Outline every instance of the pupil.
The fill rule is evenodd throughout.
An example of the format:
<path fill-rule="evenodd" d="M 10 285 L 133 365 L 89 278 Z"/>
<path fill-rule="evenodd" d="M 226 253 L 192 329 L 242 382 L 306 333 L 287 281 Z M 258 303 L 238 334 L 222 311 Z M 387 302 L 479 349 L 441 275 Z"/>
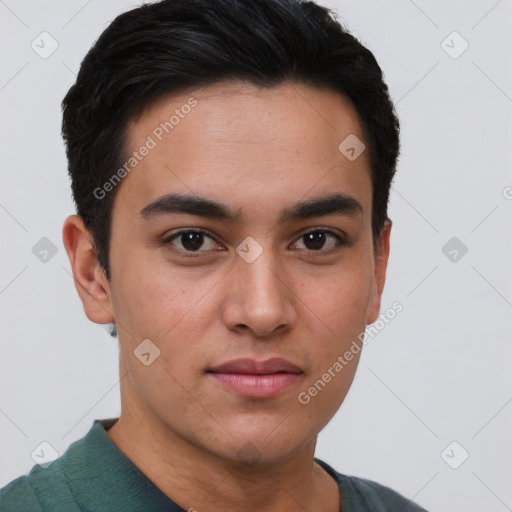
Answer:
<path fill-rule="evenodd" d="M 201 233 L 190 232 L 182 235 L 182 246 L 189 250 L 197 250 L 202 246 L 203 242 L 203 234 Z"/>
<path fill-rule="evenodd" d="M 306 235 L 305 236 L 305 244 L 308 248 L 313 249 L 321 249 L 323 246 L 325 242 L 325 234 L 322 232 L 313 232 Z"/>

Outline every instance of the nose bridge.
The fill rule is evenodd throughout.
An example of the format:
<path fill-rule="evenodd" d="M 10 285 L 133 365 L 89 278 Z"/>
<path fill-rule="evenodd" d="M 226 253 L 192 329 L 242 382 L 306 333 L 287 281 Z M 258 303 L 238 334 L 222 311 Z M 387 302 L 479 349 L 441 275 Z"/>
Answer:
<path fill-rule="evenodd" d="M 261 248 L 261 253 L 252 261 L 241 258 L 236 264 L 236 270 L 243 284 L 244 299 L 252 299 L 247 302 L 255 304 L 261 303 L 260 307 L 266 305 L 270 306 L 272 302 L 276 301 L 281 302 L 281 297 L 284 293 L 282 279 L 279 275 L 281 267 L 275 254 L 271 247 Z"/>
<path fill-rule="evenodd" d="M 254 246 L 246 246 L 242 243 L 238 250 L 239 254 L 232 270 L 232 277 L 235 281 L 230 297 L 232 302 L 229 307 L 230 315 L 227 321 L 233 325 L 246 325 L 259 335 L 269 334 L 280 325 L 288 325 L 292 323 L 295 317 L 293 305 L 291 301 L 291 291 L 286 283 L 283 267 L 278 256 L 271 247 L 259 245 L 258 255 L 253 259 L 245 256 L 258 248 Z M 239 250 L 247 249 L 245 253 Z"/>

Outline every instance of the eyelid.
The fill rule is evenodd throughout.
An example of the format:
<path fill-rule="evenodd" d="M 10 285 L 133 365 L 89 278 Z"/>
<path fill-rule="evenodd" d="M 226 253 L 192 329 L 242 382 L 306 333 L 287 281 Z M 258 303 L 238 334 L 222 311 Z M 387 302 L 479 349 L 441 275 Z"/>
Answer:
<path fill-rule="evenodd" d="M 217 244 L 221 245 L 212 234 L 210 234 L 207 230 L 200 228 L 196 228 L 190 227 L 192 228 L 180 228 L 179 230 L 167 235 L 165 235 L 161 238 L 161 242 L 164 244 L 170 243 L 181 235 L 185 233 L 190 233 L 190 232 L 202 234 L 216 242 Z M 196 251 L 199 252 L 208 252 L 206 251 Z M 192 250 L 187 252 L 193 252 Z"/>
<path fill-rule="evenodd" d="M 306 230 L 299 232 L 300 234 L 296 236 L 294 240 L 290 245 L 294 244 L 304 236 L 310 233 L 320 232 L 325 233 L 334 237 L 337 241 L 337 247 L 325 250 L 312 251 L 314 250 L 307 251 L 313 254 L 320 254 L 324 253 L 327 254 L 341 247 L 341 246 L 348 245 L 348 241 L 346 233 L 341 232 L 341 233 L 336 230 L 332 229 L 334 228 L 320 226 L 318 227 L 314 227 L 306 228 Z"/>
<path fill-rule="evenodd" d="M 331 234 L 345 241 L 346 241 L 347 235 L 343 231 L 335 229 L 331 227 L 323 226 L 312 226 L 314 227 L 309 227 L 299 231 L 294 240 L 296 240 L 309 233 L 320 231 L 322 232 Z"/>

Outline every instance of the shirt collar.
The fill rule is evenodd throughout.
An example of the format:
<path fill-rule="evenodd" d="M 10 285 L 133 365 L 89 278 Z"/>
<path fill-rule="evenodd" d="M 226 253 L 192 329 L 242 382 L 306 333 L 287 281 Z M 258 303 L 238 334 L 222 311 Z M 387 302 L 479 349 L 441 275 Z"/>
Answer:
<path fill-rule="evenodd" d="M 109 437 L 107 431 L 119 418 L 109 418 L 101 420 L 97 419 L 85 437 L 75 442 L 71 445 L 62 461 L 62 469 L 67 479 L 74 496 L 84 510 L 113 510 L 138 512 L 147 511 L 185 512 L 178 506 L 150 481 L 116 445 Z"/>

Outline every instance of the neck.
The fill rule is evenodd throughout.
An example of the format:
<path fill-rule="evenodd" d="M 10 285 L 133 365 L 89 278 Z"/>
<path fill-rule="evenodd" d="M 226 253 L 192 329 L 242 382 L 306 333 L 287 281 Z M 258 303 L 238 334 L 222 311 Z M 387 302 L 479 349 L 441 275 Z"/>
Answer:
<path fill-rule="evenodd" d="M 162 492 L 183 509 L 192 512 L 211 512 L 221 510 L 229 510 L 235 512 L 264 512 L 271 511 L 290 512 L 298 509 L 337 512 L 341 509 L 338 483 L 314 462 L 315 438 L 290 458 L 273 462 L 255 460 L 243 462 L 221 458 L 200 446 L 191 443 L 151 417 L 151 413 L 142 416 L 123 411 L 115 425 L 108 430 L 107 434 L 114 443 Z"/>

